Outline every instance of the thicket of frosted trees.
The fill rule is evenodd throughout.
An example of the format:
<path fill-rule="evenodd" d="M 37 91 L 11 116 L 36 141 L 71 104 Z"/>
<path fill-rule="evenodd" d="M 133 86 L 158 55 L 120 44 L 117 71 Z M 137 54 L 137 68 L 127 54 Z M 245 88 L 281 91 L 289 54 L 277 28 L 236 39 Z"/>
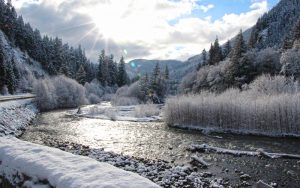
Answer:
<path fill-rule="evenodd" d="M 273 77 L 269 75 L 262 75 L 249 85 L 249 89 L 242 91 L 235 89 L 230 89 L 220 94 L 208 92 L 203 92 L 197 95 L 193 95 L 179 96 L 168 99 L 166 103 L 165 114 L 166 123 L 172 126 L 176 125 L 183 127 L 192 126 L 199 129 L 212 129 L 220 131 L 226 131 L 275 135 L 285 135 L 300 134 L 300 88 L 299 83 L 295 81 L 291 78 L 287 78 L 283 76 L 277 76 Z"/>
<path fill-rule="evenodd" d="M 129 86 L 124 86 L 118 89 L 112 101 L 112 104 L 117 105 L 132 105 L 142 103 L 154 103 L 158 104 L 163 103 L 168 90 L 169 84 L 169 70 L 167 65 L 163 71 L 160 70 L 159 64 L 156 64 L 151 75 L 149 77 L 148 74 L 147 74 L 141 77 L 136 81 Z"/>

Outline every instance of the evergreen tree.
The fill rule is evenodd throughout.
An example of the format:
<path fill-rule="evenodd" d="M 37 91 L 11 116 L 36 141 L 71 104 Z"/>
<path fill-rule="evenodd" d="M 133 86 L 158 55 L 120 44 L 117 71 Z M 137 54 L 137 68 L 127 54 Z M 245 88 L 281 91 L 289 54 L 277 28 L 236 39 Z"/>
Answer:
<path fill-rule="evenodd" d="M 3 52 L 1 48 L 0 49 L 0 91 L 3 88 L 6 83 L 6 66 Z"/>
<path fill-rule="evenodd" d="M 83 85 L 85 84 L 86 80 L 86 73 L 84 69 L 83 65 L 81 65 L 76 75 L 76 79 L 78 82 L 79 83 Z"/>
<path fill-rule="evenodd" d="M 293 30 L 293 40 L 295 41 L 296 40 L 300 40 L 300 19 L 299 19 Z"/>
<path fill-rule="evenodd" d="M 207 63 L 207 53 L 205 49 L 204 48 L 201 54 L 202 58 L 202 61 L 199 62 L 197 67 L 197 71 L 199 71 L 201 67 L 206 65 Z"/>
<path fill-rule="evenodd" d="M 214 45 L 213 47 L 212 43 L 209 51 L 209 58 L 208 63 L 209 65 L 213 65 L 214 64 L 213 60 L 215 55 Z"/>
<path fill-rule="evenodd" d="M 109 86 L 115 86 L 113 85 L 117 84 L 117 76 L 118 78 L 117 72 L 118 74 L 117 66 L 113 59 L 114 58 L 112 54 L 108 60 L 108 82 Z"/>
<path fill-rule="evenodd" d="M 14 58 L 12 58 L 11 62 L 12 64 L 13 72 L 15 76 L 16 82 L 17 84 L 20 78 L 20 74 L 18 69 L 17 68 Z"/>
<path fill-rule="evenodd" d="M 223 52 L 223 57 L 225 57 L 225 58 L 229 56 L 230 53 L 232 48 L 231 45 L 230 41 L 228 40 L 225 45 Z"/>
<path fill-rule="evenodd" d="M 160 74 L 160 68 L 158 63 L 157 63 L 153 71 L 151 79 L 151 84 L 153 88 L 157 87 L 154 85 L 157 85 Z"/>
<path fill-rule="evenodd" d="M 104 84 L 105 81 L 104 78 L 102 71 L 105 57 L 105 52 L 106 51 L 102 50 L 100 56 L 99 54 L 98 64 L 99 62 L 98 71 L 97 78 L 100 82 L 100 83 Z"/>
<path fill-rule="evenodd" d="M 148 75 L 146 72 L 145 76 L 143 76 L 140 80 L 139 85 L 140 83 L 140 88 L 139 99 L 144 102 L 147 102 L 149 95 L 149 80 Z"/>
<path fill-rule="evenodd" d="M 169 69 L 167 64 L 165 67 L 165 72 L 164 77 L 167 81 L 169 78 Z"/>
<path fill-rule="evenodd" d="M 237 60 L 243 56 L 241 55 L 247 51 L 247 46 L 246 48 L 245 42 L 243 38 L 242 30 L 240 30 L 240 31 L 236 38 L 235 44 L 233 50 L 233 54 L 232 59 L 234 60 L 232 61 Z"/>
<path fill-rule="evenodd" d="M 13 68 L 11 63 L 7 63 L 6 70 L 6 83 L 8 90 L 10 94 L 14 94 L 15 90 L 17 85 L 15 84 L 17 83 L 16 80 L 14 73 Z"/>
<path fill-rule="evenodd" d="M 215 64 L 223 60 L 222 49 L 219 44 L 219 41 L 217 37 L 214 43 L 214 54 L 212 60 L 213 58 L 213 64 Z"/>
<path fill-rule="evenodd" d="M 202 54 L 202 64 L 205 65 L 207 64 L 207 54 L 206 49 L 203 49 Z"/>
<path fill-rule="evenodd" d="M 243 38 L 242 31 L 242 29 L 238 35 L 237 34 L 235 45 L 232 52 L 231 63 L 231 65 L 229 66 L 225 76 L 227 84 L 231 85 L 230 86 L 234 85 L 240 87 L 241 87 L 242 83 L 245 82 L 245 78 L 241 78 L 243 77 L 247 77 L 247 71 L 250 71 L 251 68 L 249 60 L 247 57 L 243 57 L 243 55 L 246 51 L 247 49 Z"/>
<path fill-rule="evenodd" d="M 129 78 L 126 71 L 125 62 L 123 56 L 122 56 L 119 63 L 118 67 L 117 82 L 118 86 L 120 87 L 126 85 L 128 82 Z"/>

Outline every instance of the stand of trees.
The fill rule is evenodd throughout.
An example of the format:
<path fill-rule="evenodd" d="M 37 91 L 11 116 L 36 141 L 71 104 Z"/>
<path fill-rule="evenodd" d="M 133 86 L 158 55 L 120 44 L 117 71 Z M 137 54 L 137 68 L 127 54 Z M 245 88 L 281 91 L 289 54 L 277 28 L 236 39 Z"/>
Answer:
<path fill-rule="evenodd" d="M 162 72 L 159 63 L 158 65 L 157 63 L 151 75 L 146 74 L 138 79 L 137 81 L 133 83 L 129 86 L 125 86 L 118 89 L 114 98 L 112 102 L 116 105 L 133 105 L 139 103 L 163 103 L 168 90 L 169 74 L 169 69 L 167 65 Z"/>

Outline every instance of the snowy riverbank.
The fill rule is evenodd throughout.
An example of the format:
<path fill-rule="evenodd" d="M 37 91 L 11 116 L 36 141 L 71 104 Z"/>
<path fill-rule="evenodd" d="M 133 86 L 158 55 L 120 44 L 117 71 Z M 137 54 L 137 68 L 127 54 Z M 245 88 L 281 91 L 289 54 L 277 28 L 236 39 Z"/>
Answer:
<path fill-rule="evenodd" d="M 0 137 L 0 176 L 4 177 L 13 185 L 20 185 L 26 187 L 33 187 L 33 185 L 38 185 L 41 187 L 74 188 L 83 187 L 102 187 L 137 188 L 141 187 L 148 188 L 160 187 L 149 180 L 134 173 L 125 171 L 117 168 L 107 163 L 99 162 L 93 159 L 86 157 L 75 155 L 56 149 L 27 142 L 14 138 Z"/>
<path fill-rule="evenodd" d="M 69 111 L 70 114 L 82 117 L 97 119 L 111 120 L 116 121 L 121 121 L 142 122 L 149 122 L 162 121 L 162 106 L 160 105 L 148 104 L 150 105 L 142 105 L 120 106 L 113 106 L 108 102 L 102 102 L 102 103 L 95 105 L 90 105 L 84 106 L 79 109 Z"/>
<path fill-rule="evenodd" d="M 0 136 L 11 135 L 15 136 L 19 136 L 27 125 L 29 125 L 38 112 L 38 110 L 34 104 L 33 105 L 32 99 L 25 99 L 23 100 L 19 100 L 3 102 L 0 103 Z"/>

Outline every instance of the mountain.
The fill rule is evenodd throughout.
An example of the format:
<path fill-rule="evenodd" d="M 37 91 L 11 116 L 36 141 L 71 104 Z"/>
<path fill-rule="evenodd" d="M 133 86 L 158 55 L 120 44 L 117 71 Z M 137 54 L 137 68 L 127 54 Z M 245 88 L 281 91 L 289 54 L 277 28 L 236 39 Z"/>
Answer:
<path fill-rule="evenodd" d="M 278 48 L 282 47 L 285 39 L 291 37 L 291 32 L 297 22 L 300 18 L 300 0 L 281 0 L 275 7 L 265 14 L 260 18 L 258 20 L 256 24 L 252 29 L 251 35 L 249 41 L 249 45 L 254 48 L 263 49 L 269 47 L 274 47 Z"/>
<path fill-rule="evenodd" d="M 176 60 L 153 60 L 139 59 L 135 59 L 126 64 L 126 69 L 128 74 L 130 78 L 134 78 L 134 77 L 147 74 L 151 74 L 156 64 L 158 63 L 160 67 L 161 71 L 165 71 L 164 70 L 167 65 L 170 73 L 170 76 L 174 75 L 174 70 L 176 70 L 182 66 L 183 64 L 183 62 Z"/>

